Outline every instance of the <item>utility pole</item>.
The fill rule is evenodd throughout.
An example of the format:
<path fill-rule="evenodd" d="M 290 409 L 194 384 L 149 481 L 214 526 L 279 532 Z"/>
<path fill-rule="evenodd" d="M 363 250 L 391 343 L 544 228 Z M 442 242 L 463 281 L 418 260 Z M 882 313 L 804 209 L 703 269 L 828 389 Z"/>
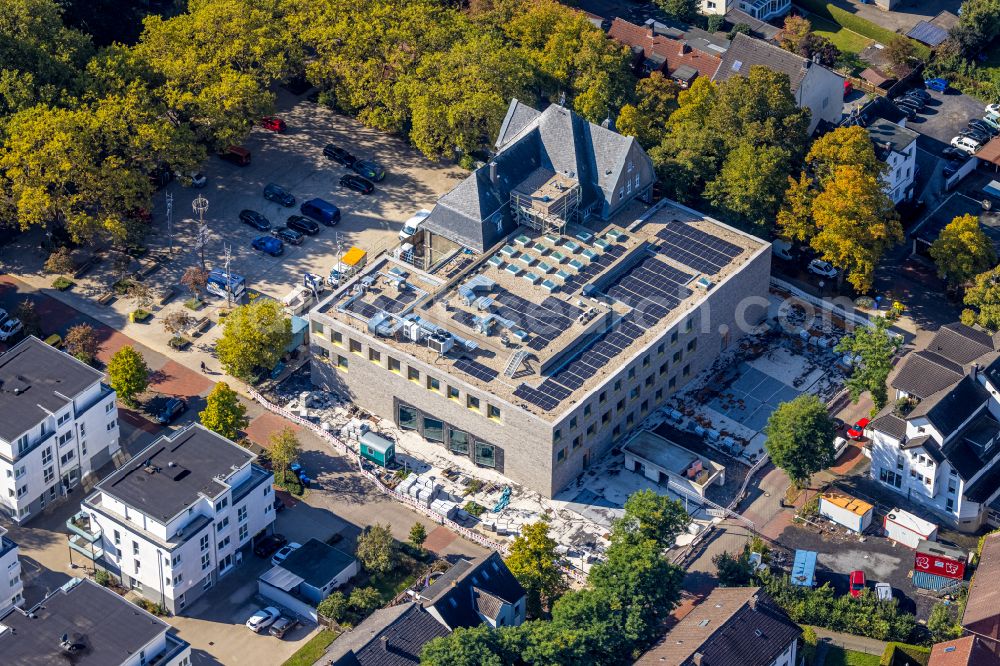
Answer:
<path fill-rule="evenodd" d="M 201 268 L 204 272 L 206 268 L 204 252 L 208 239 L 208 230 L 204 218 L 209 206 L 208 200 L 204 196 L 200 195 L 192 201 L 192 208 L 199 218 L 199 226 L 197 234 L 196 243 L 200 253 Z"/>
<path fill-rule="evenodd" d="M 172 214 L 173 194 L 168 192 L 166 195 L 166 208 L 167 230 L 169 245 L 169 253 L 172 258 L 173 255 L 173 245 L 172 222 Z"/>

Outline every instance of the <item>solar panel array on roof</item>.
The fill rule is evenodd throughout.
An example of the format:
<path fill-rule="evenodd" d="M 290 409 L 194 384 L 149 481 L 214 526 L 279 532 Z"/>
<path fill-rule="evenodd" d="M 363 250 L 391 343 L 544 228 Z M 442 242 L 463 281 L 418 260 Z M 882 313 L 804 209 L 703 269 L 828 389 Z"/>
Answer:
<path fill-rule="evenodd" d="M 399 293 L 395 298 L 386 294 L 379 295 L 372 303 L 373 307 L 395 314 L 401 312 L 406 309 L 407 305 L 413 302 L 417 298 L 417 294 L 411 290 L 407 290 Z"/>
<path fill-rule="evenodd" d="M 694 276 L 679 270 L 658 259 L 650 257 L 629 270 L 612 286 L 607 290 L 608 296 L 631 307 L 643 316 L 651 317 L 654 321 L 658 321 L 664 317 L 692 293 L 686 286 Z"/>
<path fill-rule="evenodd" d="M 366 303 L 359 298 L 346 305 L 345 309 L 356 314 L 365 319 L 369 319 L 378 313 L 378 308 Z"/>
<path fill-rule="evenodd" d="M 932 47 L 937 47 L 947 39 L 948 35 L 948 31 L 944 28 L 926 21 L 921 21 L 908 32 L 906 36 Z"/>
<path fill-rule="evenodd" d="M 579 289 L 591 279 L 611 265 L 621 256 L 625 253 L 625 247 L 616 245 L 603 252 L 600 256 L 585 266 L 581 264 L 576 274 L 565 281 L 563 289 L 568 292 L 573 292 Z M 569 263 L 572 267 L 573 262 Z"/>
<path fill-rule="evenodd" d="M 499 373 L 491 368 L 480 363 L 472 360 L 462 358 L 455 361 L 455 368 L 482 381 L 489 382 L 494 380 L 498 377 Z"/>
<path fill-rule="evenodd" d="M 575 319 L 580 313 L 579 309 L 549 296 L 538 305 L 514 294 L 501 290 L 495 297 L 498 304 L 493 310 L 499 316 L 514 322 L 533 335 L 527 346 L 534 351 L 540 351 L 572 326 Z"/>
<path fill-rule="evenodd" d="M 703 273 L 715 275 L 730 264 L 742 251 L 740 247 L 677 220 L 673 220 L 668 223 L 655 235 L 664 241 L 657 248 L 658 252 Z"/>

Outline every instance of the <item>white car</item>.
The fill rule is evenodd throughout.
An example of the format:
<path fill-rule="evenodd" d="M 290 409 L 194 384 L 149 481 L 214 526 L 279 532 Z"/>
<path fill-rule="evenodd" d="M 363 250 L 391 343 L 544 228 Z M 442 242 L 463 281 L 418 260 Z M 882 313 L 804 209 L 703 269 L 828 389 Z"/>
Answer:
<path fill-rule="evenodd" d="M 951 140 L 950 145 L 955 148 L 971 155 L 978 151 L 982 147 L 980 143 L 968 137 L 956 136 Z"/>
<path fill-rule="evenodd" d="M 1000 115 L 1000 103 L 994 103 L 996 104 L 991 104 L 985 107 L 985 112 L 988 114 L 993 114 Z"/>
<path fill-rule="evenodd" d="M 815 259 L 809 262 L 808 271 L 822 277 L 833 278 L 838 275 L 838 270 L 835 268 L 828 262 L 819 259 Z"/>
<path fill-rule="evenodd" d="M 875 583 L 875 590 L 876 598 L 881 601 L 892 601 L 892 589 L 890 585 L 883 582 Z"/>
<path fill-rule="evenodd" d="M 416 234 L 424 220 L 431 214 L 431 210 L 421 209 L 404 223 L 399 235 L 400 240 L 404 241 L 410 238 Z"/>
<path fill-rule="evenodd" d="M 271 565 L 276 566 L 282 562 L 295 550 L 301 547 L 301 544 L 295 542 L 291 542 L 280 549 L 271 557 Z"/>
<path fill-rule="evenodd" d="M 6 341 L 15 335 L 23 329 L 23 324 L 19 319 L 13 318 L 0 318 L 4 320 L 0 324 L 0 341 Z"/>
<path fill-rule="evenodd" d="M 270 626 L 280 615 L 280 611 L 274 607 L 265 607 L 255 612 L 246 622 L 247 628 L 258 633 Z"/>
<path fill-rule="evenodd" d="M 791 251 L 792 247 L 792 242 L 780 238 L 773 241 L 772 246 L 773 255 L 779 259 L 786 261 L 790 261 L 794 260 L 795 256 Z"/>

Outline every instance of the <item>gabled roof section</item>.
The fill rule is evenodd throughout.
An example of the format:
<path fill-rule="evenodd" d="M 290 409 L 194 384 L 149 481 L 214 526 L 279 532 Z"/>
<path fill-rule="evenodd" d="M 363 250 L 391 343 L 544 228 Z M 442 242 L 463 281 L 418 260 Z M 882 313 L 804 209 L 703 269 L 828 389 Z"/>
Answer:
<path fill-rule="evenodd" d="M 474 561 L 462 560 L 457 563 L 420 595 L 425 608 L 434 608 L 449 628 L 453 630 L 458 627 L 472 627 L 480 624 L 479 609 L 483 607 L 489 611 L 498 613 L 503 601 L 513 605 L 525 596 L 525 590 L 506 566 L 497 551 Z M 490 595 L 496 599 L 487 599 L 484 595 Z M 484 613 L 488 618 L 493 615 Z"/>
<path fill-rule="evenodd" d="M 517 135 L 527 126 L 535 121 L 542 113 L 514 98 L 510 102 L 507 113 L 502 124 L 495 145 L 498 150 Z"/>
<path fill-rule="evenodd" d="M 720 65 L 713 78 L 717 82 L 722 82 L 734 76 L 748 76 L 752 66 L 761 66 L 788 75 L 792 92 L 796 92 L 807 74 L 810 67 L 822 67 L 822 65 L 814 64 L 807 59 L 787 51 L 779 47 L 743 34 L 736 34 L 729 49 L 723 57 Z"/>
<path fill-rule="evenodd" d="M 977 623 L 989 620 L 995 622 L 1000 622 L 1000 585 L 995 584 L 1000 576 L 1000 533 L 992 533 L 985 536 L 978 566 L 969 587 L 965 610 L 962 620 L 963 626 L 968 627 Z"/>
<path fill-rule="evenodd" d="M 420 653 L 424 645 L 432 639 L 451 633 L 418 604 L 411 602 L 377 610 L 354 629 L 341 635 L 315 664 L 315 666 L 412 666 L 419 663 Z"/>
<path fill-rule="evenodd" d="M 1000 659 L 990 650 L 988 642 L 978 636 L 970 635 L 962 638 L 935 644 L 932 648 L 928 666 L 1000 666 Z"/>
<path fill-rule="evenodd" d="M 920 399 L 925 399 L 958 383 L 965 375 L 965 371 L 962 366 L 934 352 L 922 350 L 910 354 L 904 362 L 899 372 L 892 381 L 892 387 L 905 392 Z"/>
<path fill-rule="evenodd" d="M 658 64 L 666 63 L 667 74 L 674 75 L 679 68 L 686 67 L 694 70 L 698 75 L 710 78 L 714 75 L 728 46 L 728 41 L 718 39 L 704 31 L 681 33 L 675 38 L 656 32 L 655 26 L 642 26 L 631 23 L 620 18 L 615 18 L 608 33 L 609 37 L 629 46 L 637 53 L 641 53 L 645 58 Z"/>
<path fill-rule="evenodd" d="M 478 612 L 482 615 L 494 621 L 496 621 L 504 604 L 509 602 L 493 594 L 478 587 L 473 587 L 473 601 Z"/>
<path fill-rule="evenodd" d="M 892 405 L 886 407 L 882 413 L 870 422 L 868 428 L 886 434 L 900 441 L 906 434 L 906 421 L 892 413 Z"/>
<path fill-rule="evenodd" d="M 958 364 L 965 365 L 996 349 L 993 337 L 987 333 L 973 328 L 959 322 L 954 322 L 941 327 L 927 346 L 926 350 L 934 352 Z"/>
<path fill-rule="evenodd" d="M 921 401 L 908 416 L 910 420 L 921 416 L 926 417 L 937 430 L 946 438 L 981 408 L 989 398 L 988 392 L 972 376 L 966 375 L 956 385 L 938 392 Z"/>

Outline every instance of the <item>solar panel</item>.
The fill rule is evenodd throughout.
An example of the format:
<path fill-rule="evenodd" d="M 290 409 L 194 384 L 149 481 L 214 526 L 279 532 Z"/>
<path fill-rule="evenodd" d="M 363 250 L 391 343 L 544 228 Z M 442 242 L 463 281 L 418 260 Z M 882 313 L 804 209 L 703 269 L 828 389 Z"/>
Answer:
<path fill-rule="evenodd" d="M 489 382 L 495 380 L 498 376 L 498 372 L 476 361 L 460 358 L 455 363 L 455 368 L 485 382 Z"/>
<path fill-rule="evenodd" d="M 539 407 L 545 411 L 550 411 L 557 407 L 560 402 L 553 398 L 523 383 L 514 390 L 514 395 L 526 401 Z"/>
<path fill-rule="evenodd" d="M 474 328 L 475 315 L 464 311 L 458 311 L 451 315 L 451 319 L 469 328 Z"/>
<path fill-rule="evenodd" d="M 417 296 L 415 292 L 411 291 L 404 291 L 394 297 L 384 294 L 380 295 L 371 303 L 376 307 L 391 313 L 398 313 L 404 310 L 408 304 L 416 300 Z"/>
<path fill-rule="evenodd" d="M 719 272 L 743 251 L 740 247 L 676 220 L 665 225 L 655 234 L 663 241 L 657 248 L 658 252 L 704 273 L 714 274 Z"/>
<path fill-rule="evenodd" d="M 346 306 L 346 309 L 357 314 L 363 318 L 369 319 L 378 313 L 378 308 L 366 303 L 359 299 L 357 299 Z"/>

